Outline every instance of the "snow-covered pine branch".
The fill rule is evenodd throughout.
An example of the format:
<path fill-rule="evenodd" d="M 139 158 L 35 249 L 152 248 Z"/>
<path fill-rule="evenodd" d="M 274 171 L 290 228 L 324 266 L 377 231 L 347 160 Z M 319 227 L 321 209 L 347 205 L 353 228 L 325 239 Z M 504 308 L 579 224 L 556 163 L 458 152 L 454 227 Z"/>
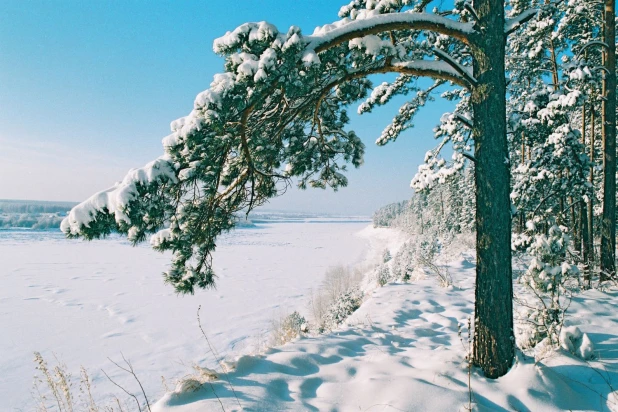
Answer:
<path fill-rule="evenodd" d="M 508 35 L 515 31 L 525 23 L 535 17 L 539 11 L 538 9 L 528 9 L 517 16 L 506 20 L 504 30 L 505 34 Z"/>
<path fill-rule="evenodd" d="M 62 226 L 69 236 L 92 238 L 116 231 L 127 234 L 133 242 L 143 241 L 149 233 L 153 235 L 152 244 L 157 250 L 173 250 L 172 267 L 165 277 L 180 292 L 192 292 L 195 286 L 210 287 L 214 280 L 210 264 L 215 239 L 220 233 L 233 227 L 236 213 L 250 210 L 284 190 L 290 178 L 297 177 L 301 187 L 339 187 L 347 184 L 345 163 L 361 165 L 364 146 L 355 134 L 344 130 L 348 120 L 346 105 L 367 95 L 372 85 L 365 78 L 372 74 L 395 72 L 412 77 L 428 76 L 467 86 L 462 74 L 445 62 L 426 60 L 418 31 L 429 30 L 451 36 L 465 43 L 472 32 L 471 25 L 428 13 L 403 12 L 388 14 L 356 13 L 337 22 L 317 29 L 312 36 L 303 36 L 299 28 L 293 27 L 285 34 L 266 22 L 244 24 L 214 42 L 214 50 L 226 59 L 225 72 L 215 76 L 210 88 L 196 97 L 193 111 L 188 116 L 172 122 L 172 134 L 164 139 L 166 174 L 148 181 L 135 180 L 130 173 L 121 186 L 94 196 L 76 208 Z M 394 45 L 388 32 L 404 32 Z"/>

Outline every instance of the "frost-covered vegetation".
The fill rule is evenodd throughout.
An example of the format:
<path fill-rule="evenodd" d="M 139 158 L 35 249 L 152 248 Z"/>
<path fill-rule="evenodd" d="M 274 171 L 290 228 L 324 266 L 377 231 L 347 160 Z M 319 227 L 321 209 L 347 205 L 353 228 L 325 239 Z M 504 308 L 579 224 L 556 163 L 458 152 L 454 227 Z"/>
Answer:
<path fill-rule="evenodd" d="M 18 214 L 0 214 L 0 228 L 10 229 L 11 228 L 30 229 L 39 230 L 54 229 L 59 230 L 62 219 L 66 216 L 66 213 L 57 213 L 31 214 L 22 213 Z"/>
<path fill-rule="evenodd" d="M 64 202 L 31 201 L 13 200 L 0 200 L 0 228 L 13 228 L 43 230 L 50 229 L 59 229 L 61 222 L 76 203 Z"/>
<path fill-rule="evenodd" d="M 210 88 L 197 96 L 191 114 L 172 123 L 172 134 L 164 138 L 164 154 L 141 168 L 131 170 L 122 182 L 74 207 L 61 226 L 67 237 L 101 238 L 116 230 L 136 244 L 149 238 L 153 249 L 173 253 L 164 279 L 180 293 L 194 293 L 196 288 L 214 287 L 215 277 L 212 259 L 217 237 L 235 227 L 235 213 L 252 210 L 285 191 L 294 178 L 301 188 L 345 187 L 347 163 L 357 167 L 363 163 L 364 144 L 354 132 L 346 129 L 350 104 L 359 103 L 358 113 L 367 113 L 401 95 L 409 97 L 376 141 L 379 146 L 393 141 L 414 125 L 414 117 L 429 102 L 438 98 L 454 102 L 455 109 L 441 117 L 434 133 L 440 144 L 428 153 L 410 185 L 419 193 L 408 202 L 392 206 L 376 216 L 376 225 L 397 227 L 419 236 L 397 263 L 383 262 L 376 270 L 377 283 L 385 285 L 395 276 L 407 277 L 411 265 L 427 267 L 448 288 L 452 277 L 446 262 L 449 247 L 476 233 L 474 335 L 471 360 L 489 379 L 506 375 L 516 358 L 513 303 L 513 254 L 528 264 L 519 270 L 521 284 L 533 298 L 525 300 L 527 323 L 534 331 L 525 334 L 531 346 L 538 340 L 547 347 L 557 346 L 569 298 L 581 288 L 600 287 L 616 278 L 616 123 L 615 0 L 597 2 L 458 0 L 451 4 L 418 0 L 355 0 L 341 8 L 338 21 L 319 27 L 309 36 L 294 26 L 284 32 L 265 22 L 244 24 L 215 41 L 214 50 L 225 59 L 224 72 L 215 76 Z M 349 290 L 326 306 L 334 313 L 346 313 L 357 307 L 358 295 Z M 374 87 L 370 76 L 394 72 L 399 76 Z M 339 314 L 325 323 L 340 323 Z M 432 79 L 431 84 L 417 81 L 424 76 Z M 452 150 L 450 158 L 443 157 L 447 146 Z"/>

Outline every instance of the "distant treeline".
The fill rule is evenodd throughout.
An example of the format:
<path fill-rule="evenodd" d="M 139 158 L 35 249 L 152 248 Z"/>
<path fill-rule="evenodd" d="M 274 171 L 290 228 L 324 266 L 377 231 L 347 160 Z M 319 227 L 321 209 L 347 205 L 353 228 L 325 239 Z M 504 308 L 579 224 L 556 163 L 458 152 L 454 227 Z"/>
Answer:
<path fill-rule="evenodd" d="M 71 202 L 36 201 L 24 200 L 6 200 L 0 199 L 0 214 L 12 214 L 16 213 L 23 214 L 61 213 L 67 213 L 71 208 L 78 203 Z"/>
<path fill-rule="evenodd" d="M 42 230 L 59 228 L 62 220 L 67 213 L 76 203 L 68 202 L 35 201 L 25 200 L 4 200 L 0 199 L 0 228 L 6 229 L 11 228 L 29 229 Z"/>
<path fill-rule="evenodd" d="M 0 228 L 6 229 L 13 228 L 43 230 L 52 229 L 59 229 L 62 220 L 65 214 L 23 214 L 13 213 L 11 214 L 0 214 Z"/>
<path fill-rule="evenodd" d="M 393 203 L 382 207 L 375 212 L 374 211 L 373 220 L 374 227 L 389 227 L 393 225 L 393 221 L 405 212 L 409 207 L 410 201 L 400 201 L 402 202 Z"/>

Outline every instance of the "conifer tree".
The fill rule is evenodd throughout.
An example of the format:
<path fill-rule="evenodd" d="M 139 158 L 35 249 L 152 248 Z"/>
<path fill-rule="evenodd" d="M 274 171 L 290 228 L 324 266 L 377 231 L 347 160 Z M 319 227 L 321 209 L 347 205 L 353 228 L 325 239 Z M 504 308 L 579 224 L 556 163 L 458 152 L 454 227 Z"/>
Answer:
<path fill-rule="evenodd" d="M 524 11 L 507 22 L 503 0 L 474 0 L 473 4 L 459 3 L 458 13 L 425 13 L 428 1 L 400 0 L 355 0 L 341 9 L 339 21 L 317 29 L 311 36 L 304 36 L 297 26 L 283 33 L 266 22 L 244 24 L 215 42 L 215 51 L 225 58 L 225 73 L 216 75 L 210 89 L 197 96 L 192 114 L 172 123 L 172 134 L 164 139 L 165 155 L 142 168 L 130 172 L 122 183 L 96 195 L 74 208 L 61 227 L 69 237 L 97 238 L 115 231 L 126 234 L 131 242 L 141 242 L 150 234 L 152 247 L 173 252 L 172 264 L 164 279 L 181 293 L 192 293 L 195 288 L 213 286 L 212 254 L 217 236 L 234 227 L 235 212 L 248 212 L 282 191 L 292 177 L 298 178 L 300 187 L 337 188 L 346 185 L 345 164 L 361 165 L 364 147 L 354 132 L 346 130 L 348 105 L 367 96 L 373 87 L 367 76 L 383 73 L 397 73 L 401 76 L 384 91 L 380 104 L 396 94 L 416 93 L 376 142 L 382 145 L 397 138 L 423 103 L 423 92 L 414 86 L 418 77 L 430 77 L 440 84 L 454 83 L 469 93 L 474 154 L 467 156 L 475 162 L 477 254 L 474 361 L 490 379 L 506 374 L 514 359 L 512 302 L 510 178 L 506 120 L 505 44 L 507 35 L 536 14 L 534 10 Z"/>

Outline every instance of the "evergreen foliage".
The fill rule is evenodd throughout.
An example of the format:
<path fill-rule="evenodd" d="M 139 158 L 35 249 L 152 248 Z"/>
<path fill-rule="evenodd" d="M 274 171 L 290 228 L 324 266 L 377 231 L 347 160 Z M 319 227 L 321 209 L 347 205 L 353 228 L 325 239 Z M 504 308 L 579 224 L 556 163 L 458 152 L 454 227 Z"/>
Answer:
<path fill-rule="evenodd" d="M 172 134 L 164 139 L 164 155 L 140 169 L 132 170 L 122 182 L 75 207 L 61 226 L 67 236 L 93 239 L 120 231 L 134 244 L 149 239 L 154 249 L 173 252 L 172 263 L 164 278 L 181 294 L 214 285 L 212 258 L 217 236 L 234 227 L 236 213 L 246 213 L 285 191 L 295 177 L 300 187 L 339 188 L 348 184 L 344 174 L 348 164 L 358 167 L 363 163 L 364 145 L 353 131 L 347 130 L 349 105 L 361 101 L 358 112 L 364 114 L 402 94 L 409 97 L 376 141 L 379 146 L 393 141 L 413 126 L 415 115 L 429 102 L 439 97 L 456 102 L 455 110 L 442 116 L 434 134 L 440 143 L 427 154 L 411 184 L 418 193 L 408 202 L 389 206 L 375 215 L 375 226 L 400 225 L 413 232 L 445 239 L 459 233 L 477 231 L 477 261 L 474 362 L 491 378 L 505 374 L 513 361 L 511 247 L 541 256 L 535 262 L 554 262 L 537 244 L 561 242 L 579 258 L 589 269 L 595 266 L 595 240 L 603 237 L 603 265 L 606 269 L 615 225 L 615 210 L 606 199 L 616 197 L 607 177 L 616 156 L 606 138 L 616 131 L 600 118 L 610 118 L 607 107 L 615 107 L 615 74 L 608 70 L 615 42 L 614 21 L 602 2 L 525 0 L 474 0 L 472 4 L 459 0 L 450 8 L 441 5 L 428 14 L 425 10 L 430 2 L 422 0 L 354 0 L 340 10 L 340 21 L 319 28 L 309 37 L 293 26 L 286 33 L 267 23 L 245 23 L 214 42 L 214 51 L 225 59 L 225 72 L 215 76 L 210 88 L 197 96 L 192 113 L 172 123 Z M 374 87 L 369 76 L 382 73 L 398 73 L 397 79 Z M 556 224 L 571 236 L 554 239 Z M 430 76 L 434 82 L 422 88 L 417 79 Z M 355 305 L 353 296 L 339 304 L 344 309 Z M 443 159 L 443 148 L 453 148 L 450 160 Z M 605 172 L 603 188 L 599 184 L 597 169 Z M 537 267 L 527 275 L 532 278 L 544 272 Z M 567 252 L 550 247 L 553 257 Z M 540 291 L 541 282 L 527 283 Z M 602 130 L 605 144 L 595 136 Z M 599 28 L 605 20 L 605 39 Z"/>

